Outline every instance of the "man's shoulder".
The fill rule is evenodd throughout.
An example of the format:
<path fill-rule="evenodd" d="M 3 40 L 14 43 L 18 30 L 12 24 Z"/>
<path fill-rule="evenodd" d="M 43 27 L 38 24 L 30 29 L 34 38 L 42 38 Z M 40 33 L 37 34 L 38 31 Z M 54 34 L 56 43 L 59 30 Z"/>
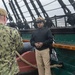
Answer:
<path fill-rule="evenodd" d="M 15 33 L 18 33 L 18 30 L 15 28 L 13 28 L 8 26 L 4 26 L 7 31 Z"/>
<path fill-rule="evenodd" d="M 6 26 L 5 25 L 6 28 L 12 30 L 16 30 L 17 32 L 17 29 L 12 27 Z"/>

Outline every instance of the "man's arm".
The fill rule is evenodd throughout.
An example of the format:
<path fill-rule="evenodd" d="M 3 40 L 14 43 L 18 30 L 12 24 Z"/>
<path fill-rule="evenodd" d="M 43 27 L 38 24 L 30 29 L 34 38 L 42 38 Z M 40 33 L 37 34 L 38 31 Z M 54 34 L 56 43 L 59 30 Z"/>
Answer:
<path fill-rule="evenodd" d="M 32 46 L 35 46 L 34 35 L 32 33 L 31 37 L 30 42 Z"/>
<path fill-rule="evenodd" d="M 47 35 L 47 40 L 42 44 L 52 44 L 53 42 L 53 38 L 52 34 L 50 30 L 48 30 Z"/>

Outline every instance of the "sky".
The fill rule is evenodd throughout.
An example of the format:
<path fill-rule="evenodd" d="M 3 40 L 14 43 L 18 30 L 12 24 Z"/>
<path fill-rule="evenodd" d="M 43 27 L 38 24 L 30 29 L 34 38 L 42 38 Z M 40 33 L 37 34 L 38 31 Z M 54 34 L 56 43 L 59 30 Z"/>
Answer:
<path fill-rule="evenodd" d="M 63 9 L 53 10 L 53 9 L 61 7 L 57 0 L 40 0 L 42 4 L 42 5 L 45 5 L 49 3 L 51 3 L 51 4 L 49 4 L 50 5 L 44 6 L 44 8 L 47 11 L 47 14 L 49 15 L 49 17 L 52 17 L 56 15 L 63 15 L 64 14 Z M 29 21 L 31 20 L 31 17 L 29 17 L 30 15 L 29 12 L 25 13 L 26 11 L 28 11 L 26 7 L 23 6 L 24 4 L 23 1 L 20 0 L 17 0 L 19 3 L 20 6 L 21 6 L 21 9 L 23 11 L 25 18 Z M 13 16 L 12 12 L 8 4 L 9 2 L 8 2 L 9 0 L 5 0 L 6 4 L 12 16 Z M 70 10 L 73 13 L 75 13 L 75 12 L 72 6 L 67 6 Z M 0 0 L 0 7 L 1 7 L 5 9 L 3 3 L 2 3 L 2 0 Z M 70 4 L 68 0 L 63 0 L 64 3 L 65 3 L 66 5 L 69 5 Z M 32 5 L 29 2 L 30 2 L 29 0 L 26 1 L 29 3 L 29 5 L 31 7 L 31 9 L 33 9 Z M 35 14 L 35 17 L 37 17 L 37 16 L 34 10 L 31 11 Z M 36 4 L 36 1 L 34 3 L 36 4 L 37 8 L 39 8 L 39 6 Z M 40 13 L 41 11 L 40 9 L 38 9 Z M 19 14 L 18 10 L 16 9 Z M 52 1 L 53 3 L 51 3 Z M 43 14 L 41 14 L 43 16 Z M 21 1 L 21 2 L 20 2 Z M 54 2 L 53 1 L 54 1 Z M 17 8 L 17 7 L 16 8 Z M 52 11 L 53 10 L 53 11 Z M 14 17 L 13 18 L 14 18 Z"/>

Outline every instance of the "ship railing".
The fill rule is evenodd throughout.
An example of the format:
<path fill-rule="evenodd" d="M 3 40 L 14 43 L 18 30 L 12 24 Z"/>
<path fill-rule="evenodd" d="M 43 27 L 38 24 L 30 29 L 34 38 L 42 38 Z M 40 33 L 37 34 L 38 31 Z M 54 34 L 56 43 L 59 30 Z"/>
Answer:
<path fill-rule="evenodd" d="M 75 45 L 63 44 L 58 43 L 55 43 L 51 45 L 56 48 L 60 48 L 70 50 L 75 50 Z"/>
<path fill-rule="evenodd" d="M 53 42 L 52 47 L 56 48 L 60 48 L 70 50 L 75 50 L 75 45 L 64 44 L 58 43 L 54 43 Z M 23 40 L 23 42 L 30 42 L 30 40 Z"/>
<path fill-rule="evenodd" d="M 70 44 L 58 43 L 53 43 L 52 46 L 54 48 L 67 50 L 75 51 L 75 45 L 73 44 L 74 45 Z M 28 40 L 23 40 L 23 42 L 31 42 Z"/>

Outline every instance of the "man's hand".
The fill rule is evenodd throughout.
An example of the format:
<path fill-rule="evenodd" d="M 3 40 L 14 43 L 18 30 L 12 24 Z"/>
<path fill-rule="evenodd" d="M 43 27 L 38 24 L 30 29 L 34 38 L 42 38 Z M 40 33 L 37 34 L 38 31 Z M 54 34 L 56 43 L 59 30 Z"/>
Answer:
<path fill-rule="evenodd" d="M 41 42 L 39 42 L 39 46 L 42 47 L 43 45 L 43 43 Z"/>
<path fill-rule="evenodd" d="M 39 47 L 39 43 L 35 43 L 35 45 L 38 49 Z"/>
<path fill-rule="evenodd" d="M 43 45 L 43 43 L 41 42 L 37 42 L 39 43 L 35 43 L 35 45 L 37 48 L 41 48 Z"/>

